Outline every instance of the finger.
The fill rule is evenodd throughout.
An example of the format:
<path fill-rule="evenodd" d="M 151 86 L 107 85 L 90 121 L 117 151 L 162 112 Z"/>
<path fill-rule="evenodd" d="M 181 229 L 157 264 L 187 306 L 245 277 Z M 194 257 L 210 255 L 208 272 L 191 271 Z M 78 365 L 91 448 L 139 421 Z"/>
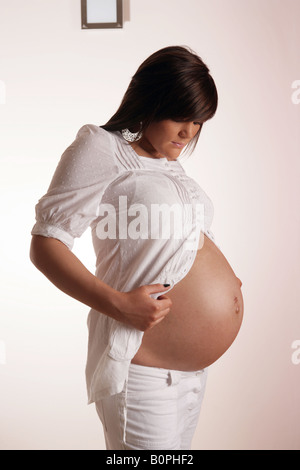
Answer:
<path fill-rule="evenodd" d="M 153 322 L 152 322 L 150 327 L 148 328 L 150 329 L 154 327 L 160 323 L 160 322 L 164 320 L 168 313 L 169 313 L 170 309 L 169 309 L 162 311 L 165 313 L 162 315 Z"/>
<path fill-rule="evenodd" d="M 160 310 L 165 310 L 163 309 L 171 308 L 172 304 L 172 302 L 170 298 L 166 296 L 159 296 L 158 299 L 155 300 L 155 304 L 159 307 Z"/>
<path fill-rule="evenodd" d="M 167 308 L 162 310 L 157 313 L 154 320 L 153 319 L 153 323 L 159 322 L 160 321 L 166 317 L 169 313 L 170 312 L 170 308 L 169 307 Z"/>
<path fill-rule="evenodd" d="M 169 288 L 170 286 L 170 284 L 152 284 L 150 285 L 145 285 L 144 288 L 146 288 L 148 294 L 150 294 L 160 292 L 165 290 Z"/>
<path fill-rule="evenodd" d="M 158 295 L 157 300 L 163 300 L 168 299 L 170 298 L 163 294 L 159 296 Z"/>

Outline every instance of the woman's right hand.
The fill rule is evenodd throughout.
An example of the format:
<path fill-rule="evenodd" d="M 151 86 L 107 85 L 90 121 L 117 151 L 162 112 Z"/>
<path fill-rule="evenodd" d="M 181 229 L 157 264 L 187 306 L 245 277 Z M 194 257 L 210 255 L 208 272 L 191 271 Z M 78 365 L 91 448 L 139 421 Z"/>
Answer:
<path fill-rule="evenodd" d="M 152 298 L 151 294 L 162 293 L 168 289 L 162 284 L 145 285 L 128 292 L 121 292 L 114 289 L 93 275 L 67 247 L 64 243 L 54 238 L 34 235 L 31 242 L 30 257 L 33 263 L 54 285 L 67 294 L 94 309 L 119 321 L 143 331 L 153 327 L 165 318 L 171 307 L 171 300 L 162 294 L 156 299 Z"/>
<path fill-rule="evenodd" d="M 161 293 L 169 288 L 161 284 L 153 284 L 141 286 L 128 292 L 120 292 L 119 291 L 114 303 L 117 310 L 117 314 L 114 314 L 114 318 L 119 321 L 142 331 L 152 328 L 163 320 L 170 311 L 172 304 L 171 299 L 165 295 L 161 294 L 157 299 L 152 298 L 150 294 Z"/>

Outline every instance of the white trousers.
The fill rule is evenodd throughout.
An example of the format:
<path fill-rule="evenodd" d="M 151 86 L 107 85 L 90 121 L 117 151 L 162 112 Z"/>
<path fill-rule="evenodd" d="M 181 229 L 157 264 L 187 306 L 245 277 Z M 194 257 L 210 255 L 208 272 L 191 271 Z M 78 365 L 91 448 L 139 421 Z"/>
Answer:
<path fill-rule="evenodd" d="M 193 436 L 197 425 L 205 389 L 207 374 L 207 369 L 194 372 L 185 372 L 142 366 L 131 363 L 128 379 L 121 393 L 108 397 L 96 403 L 96 408 L 102 423 L 105 437 L 107 450 L 144 450 L 148 449 L 157 450 L 161 449 L 172 450 L 190 449 Z"/>

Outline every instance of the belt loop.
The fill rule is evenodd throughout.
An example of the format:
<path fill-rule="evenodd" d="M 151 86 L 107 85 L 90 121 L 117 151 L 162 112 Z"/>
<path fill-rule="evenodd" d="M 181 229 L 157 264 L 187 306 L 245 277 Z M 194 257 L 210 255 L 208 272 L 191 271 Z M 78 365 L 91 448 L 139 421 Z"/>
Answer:
<path fill-rule="evenodd" d="M 180 382 L 181 378 L 181 376 L 180 371 L 173 370 L 169 370 L 169 379 L 170 385 L 176 385 Z"/>

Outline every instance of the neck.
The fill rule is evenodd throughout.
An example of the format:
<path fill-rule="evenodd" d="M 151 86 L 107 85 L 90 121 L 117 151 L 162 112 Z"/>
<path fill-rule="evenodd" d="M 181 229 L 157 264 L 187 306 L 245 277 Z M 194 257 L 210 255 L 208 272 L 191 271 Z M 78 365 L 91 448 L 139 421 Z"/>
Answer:
<path fill-rule="evenodd" d="M 147 139 L 143 138 L 141 140 L 137 142 L 133 142 L 130 144 L 137 154 L 141 156 L 145 156 L 151 158 L 163 158 L 163 156 L 156 151 Z"/>

